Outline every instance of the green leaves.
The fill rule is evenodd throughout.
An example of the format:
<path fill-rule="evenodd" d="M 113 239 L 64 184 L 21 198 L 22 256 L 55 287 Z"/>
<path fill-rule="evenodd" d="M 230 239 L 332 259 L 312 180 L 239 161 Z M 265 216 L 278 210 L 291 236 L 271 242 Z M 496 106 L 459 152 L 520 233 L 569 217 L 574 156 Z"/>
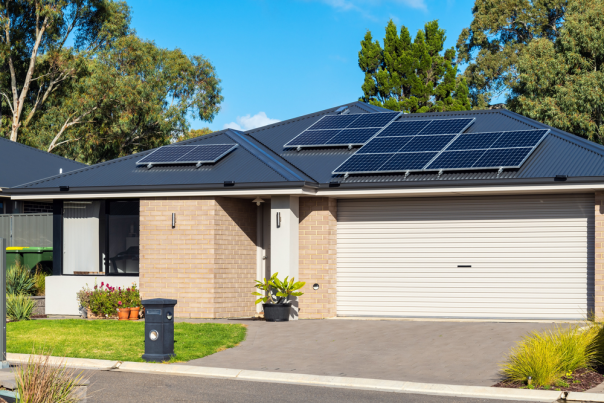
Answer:
<path fill-rule="evenodd" d="M 262 294 L 258 292 L 253 292 L 252 295 L 264 297 L 257 299 L 255 303 L 257 304 L 261 302 L 279 304 L 288 302 L 291 296 L 297 297 L 305 294 L 296 290 L 303 288 L 306 283 L 304 282 L 295 282 L 294 278 L 289 279 L 289 276 L 282 280 L 278 280 L 278 273 L 274 273 L 267 281 L 266 277 L 263 281 L 256 280 L 256 288 L 266 293 Z"/>
<path fill-rule="evenodd" d="M 563 23 L 568 0 L 508 0 L 504 1 L 476 0 L 473 10 L 473 20 L 469 28 L 463 30 L 457 41 L 458 63 L 469 63 L 464 73 L 469 86 L 472 103 L 476 108 L 487 108 L 492 98 L 508 93 L 515 84 L 518 78 L 516 69 L 519 57 L 523 54 L 527 45 L 532 41 L 540 38 L 552 42 L 558 37 Z"/>
<path fill-rule="evenodd" d="M 513 89 L 513 96 L 508 104 L 512 110 L 555 127 L 578 135 L 600 144 L 604 143 L 603 111 L 604 97 L 604 1 L 571 0 L 568 4 L 565 21 L 557 39 L 553 42 L 544 38 L 533 40 L 524 50 L 517 62 L 518 80 Z"/>
<path fill-rule="evenodd" d="M 371 32 L 367 32 L 361 44 L 359 55 L 359 66 L 366 76 L 362 85 L 363 95 L 362 100 L 371 104 L 393 110 L 414 113 L 470 109 L 466 81 L 457 79 L 457 68 L 454 61 L 455 57 L 455 49 L 448 49 L 441 55 L 446 37 L 444 30 L 439 28 L 437 20 L 429 22 L 417 34 L 413 42 L 407 28 L 403 26 L 398 35 L 396 25 L 391 21 L 387 24 L 383 51 L 378 41 L 373 42 Z"/>

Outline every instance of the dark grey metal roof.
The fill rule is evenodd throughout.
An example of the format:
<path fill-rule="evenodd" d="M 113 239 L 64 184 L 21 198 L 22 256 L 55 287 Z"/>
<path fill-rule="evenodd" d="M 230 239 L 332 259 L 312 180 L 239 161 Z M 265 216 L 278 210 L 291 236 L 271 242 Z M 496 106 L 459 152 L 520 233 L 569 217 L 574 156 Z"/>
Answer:
<path fill-rule="evenodd" d="M 182 144 L 240 144 L 240 146 L 213 165 L 203 165 L 197 169 L 194 165 L 159 165 L 149 169 L 145 166 L 136 165 L 137 161 L 154 150 L 151 150 L 91 166 L 65 174 L 48 178 L 17 187 L 16 189 L 49 188 L 57 188 L 61 186 L 67 186 L 71 188 L 86 187 L 108 187 L 174 185 L 222 184 L 226 181 L 233 181 L 239 183 L 302 181 L 308 181 L 309 178 L 284 161 L 273 155 L 272 158 L 280 164 L 289 166 L 289 171 L 296 174 L 289 177 L 286 169 L 280 170 L 270 166 L 270 158 L 263 161 L 232 137 L 236 132 L 228 129 L 182 142 Z M 268 153 L 273 154 L 269 149 Z"/>
<path fill-rule="evenodd" d="M 30 192 L 40 189 L 58 189 L 59 185 L 73 188 L 121 188 L 126 187 L 170 189 L 174 188 L 217 185 L 222 186 L 225 181 L 233 181 L 242 186 L 252 187 L 261 185 L 282 187 L 310 185 L 323 187 L 334 181 L 341 182 L 342 186 L 360 186 L 373 187 L 380 184 L 395 186 L 448 186 L 454 183 L 471 182 L 479 186 L 517 180 L 532 182 L 538 178 L 551 180 L 555 175 L 566 175 L 583 178 L 604 176 L 604 147 L 594 143 L 503 109 L 402 115 L 401 119 L 417 119 L 467 117 L 473 117 L 477 119 L 467 132 L 522 130 L 538 128 L 550 128 L 551 132 L 519 170 L 504 171 L 498 175 L 496 171 L 475 171 L 432 173 L 413 173 L 406 178 L 401 174 L 378 175 L 352 175 L 345 179 L 341 176 L 334 176 L 330 173 L 357 150 L 344 148 L 311 148 L 298 151 L 282 148 L 286 143 L 325 115 L 335 113 L 336 107 L 245 132 L 229 129 L 185 141 L 180 144 L 240 144 L 238 148 L 214 165 L 201 166 L 198 170 L 193 166 L 157 166 L 150 169 L 136 166 L 135 162 L 153 150 L 88 167 L 76 171 L 27 184 L 14 189 L 15 193 Z M 383 108 L 358 102 L 347 104 L 351 113 L 369 113 L 384 112 Z"/>
<path fill-rule="evenodd" d="M 58 174 L 61 168 L 65 172 L 67 172 L 87 166 L 87 165 L 74 161 L 31 147 L 2 138 L 0 138 L 0 188 L 6 188 L 15 186 Z"/>
<path fill-rule="evenodd" d="M 551 178 L 557 175 L 582 176 L 604 176 L 604 147 L 600 145 L 503 109 L 489 110 L 412 114 L 403 115 L 401 119 L 423 120 L 433 118 L 475 117 L 476 121 L 466 132 L 478 132 L 520 130 L 540 128 L 550 128 L 551 132 L 519 170 L 507 170 L 498 175 L 496 171 L 443 172 L 440 176 L 436 173 L 413 173 L 406 178 L 404 174 L 358 175 L 351 175 L 345 179 L 340 175 L 331 175 L 332 171 L 354 153 L 356 149 L 350 150 L 342 148 L 309 148 L 298 151 L 282 148 L 285 143 L 311 125 L 322 116 L 309 115 L 284 127 L 270 126 L 248 131 L 248 135 L 265 144 L 283 158 L 307 173 L 321 183 L 334 181 L 346 183 L 403 182 L 434 181 L 453 181 L 477 179 L 534 178 Z"/>

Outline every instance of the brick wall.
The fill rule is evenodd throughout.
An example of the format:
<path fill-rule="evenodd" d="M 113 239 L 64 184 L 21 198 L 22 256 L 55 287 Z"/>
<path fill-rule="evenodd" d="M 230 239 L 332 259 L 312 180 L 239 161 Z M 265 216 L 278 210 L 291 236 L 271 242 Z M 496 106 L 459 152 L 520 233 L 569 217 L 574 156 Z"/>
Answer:
<path fill-rule="evenodd" d="M 199 197 L 143 198 L 140 203 L 140 285 L 142 298 L 174 298 L 178 300 L 175 312 L 176 317 L 193 318 L 214 318 L 248 316 L 254 313 L 252 290 L 255 274 L 256 258 L 255 235 L 256 216 L 253 203 L 243 199 Z M 172 213 L 176 213 L 176 228 L 172 228 Z"/>
<path fill-rule="evenodd" d="M 595 275 L 595 291 L 594 296 L 595 312 L 595 316 L 601 319 L 604 318 L 604 192 L 596 192 L 595 195 Z"/>
<path fill-rule="evenodd" d="M 308 197 L 300 199 L 299 212 L 300 216 L 299 233 L 300 250 L 299 255 L 299 280 L 307 282 L 303 290 L 305 294 L 299 298 L 300 319 L 316 319 L 332 317 L 336 317 L 336 253 L 337 241 L 336 237 L 337 225 L 337 203 L 336 199 Z M 318 291 L 313 290 L 312 285 L 317 282 L 320 286 Z"/>

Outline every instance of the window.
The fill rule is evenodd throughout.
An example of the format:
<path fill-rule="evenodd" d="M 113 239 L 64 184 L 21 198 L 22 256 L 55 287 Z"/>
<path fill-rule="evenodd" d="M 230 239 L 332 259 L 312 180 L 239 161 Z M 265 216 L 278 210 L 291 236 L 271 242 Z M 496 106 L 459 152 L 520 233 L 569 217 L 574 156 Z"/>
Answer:
<path fill-rule="evenodd" d="M 66 275 L 90 274 L 104 272 L 108 275 L 139 275 L 139 200 L 92 200 L 90 201 L 68 201 L 64 203 L 63 216 L 63 264 L 62 273 Z"/>
<path fill-rule="evenodd" d="M 131 274 L 139 274 L 139 227 L 140 221 L 138 200 L 130 201 L 106 201 L 106 256 L 109 256 L 105 263 L 106 267 L 106 272 L 108 275 Z"/>

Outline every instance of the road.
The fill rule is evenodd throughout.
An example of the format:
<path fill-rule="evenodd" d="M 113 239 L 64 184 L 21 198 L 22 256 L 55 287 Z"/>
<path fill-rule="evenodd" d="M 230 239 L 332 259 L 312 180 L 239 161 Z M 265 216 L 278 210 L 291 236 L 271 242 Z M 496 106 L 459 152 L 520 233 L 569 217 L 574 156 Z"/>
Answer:
<path fill-rule="evenodd" d="M 269 383 L 193 377 L 104 371 L 88 371 L 91 383 L 88 392 L 88 403 L 130 403 L 134 402 L 155 403 L 195 402 L 222 403 L 264 403 L 268 402 L 291 403 L 303 402 L 308 403 L 361 403 L 378 402 L 383 403 L 398 402 L 421 403 L 510 403 L 510 400 L 475 399 L 385 392 L 381 392 L 335 388 L 291 385 L 292 384 Z"/>

